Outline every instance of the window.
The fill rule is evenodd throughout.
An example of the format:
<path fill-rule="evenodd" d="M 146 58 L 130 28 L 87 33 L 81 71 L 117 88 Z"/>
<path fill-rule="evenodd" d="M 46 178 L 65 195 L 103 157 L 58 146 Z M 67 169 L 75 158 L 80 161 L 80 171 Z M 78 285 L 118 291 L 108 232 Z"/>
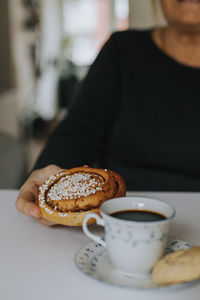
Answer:
<path fill-rule="evenodd" d="M 63 0 L 63 12 L 64 52 L 67 58 L 71 60 L 76 66 L 86 66 L 92 63 L 102 45 L 109 36 L 111 31 L 118 30 L 128 29 L 129 1 L 127 0 Z"/>

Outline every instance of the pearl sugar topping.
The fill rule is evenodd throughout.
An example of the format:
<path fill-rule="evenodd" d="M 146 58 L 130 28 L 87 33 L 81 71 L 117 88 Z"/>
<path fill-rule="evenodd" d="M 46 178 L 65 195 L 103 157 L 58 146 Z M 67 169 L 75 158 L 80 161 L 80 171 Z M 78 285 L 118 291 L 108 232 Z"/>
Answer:
<path fill-rule="evenodd" d="M 82 197 L 86 197 L 91 194 L 95 194 L 98 191 L 102 190 L 103 179 L 104 178 L 100 176 L 95 174 L 81 173 L 74 173 L 74 174 L 61 177 L 59 181 L 52 186 L 49 191 L 47 196 L 52 200 L 55 200 L 60 201 L 58 200 L 76 199 Z"/>

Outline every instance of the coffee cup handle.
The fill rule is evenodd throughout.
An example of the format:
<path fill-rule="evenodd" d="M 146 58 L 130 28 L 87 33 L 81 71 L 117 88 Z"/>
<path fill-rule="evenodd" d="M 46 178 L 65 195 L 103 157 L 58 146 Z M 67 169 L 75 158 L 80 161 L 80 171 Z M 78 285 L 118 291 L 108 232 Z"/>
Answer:
<path fill-rule="evenodd" d="M 104 227 L 104 221 L 103 219 L 99 217 L 100 216 L 94 213 L 89 213 L 91 214 L 86 215 L 86 217 L 84 218 L 82 227 L 85 234 L 90 238 L 96 242 L 100 244 L 104 247 L 106 248 L 106 244 L 104 240 L 99 236 L 92 233 L 88 230 L 87 224 L 89 219 L 94 218 L 96 221 L 97 225 L 99 225 Z"/>

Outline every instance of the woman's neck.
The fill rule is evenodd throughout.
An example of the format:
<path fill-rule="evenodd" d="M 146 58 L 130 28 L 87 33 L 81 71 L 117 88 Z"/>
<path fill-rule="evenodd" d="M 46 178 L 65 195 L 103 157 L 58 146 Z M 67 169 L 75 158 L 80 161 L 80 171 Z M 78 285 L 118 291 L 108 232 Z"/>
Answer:
<path fill-rule="evenodd" d="M 174 26 L 169 26 L 165 28 L 155 29 L 152 36 L 153 40 L 160 49 L 173 58 L 177 61 L 186 65 L 193 67 L 200 67 L 200 31 L 189 31 L 181 30 L 181 28 L 177 28 Z"/>

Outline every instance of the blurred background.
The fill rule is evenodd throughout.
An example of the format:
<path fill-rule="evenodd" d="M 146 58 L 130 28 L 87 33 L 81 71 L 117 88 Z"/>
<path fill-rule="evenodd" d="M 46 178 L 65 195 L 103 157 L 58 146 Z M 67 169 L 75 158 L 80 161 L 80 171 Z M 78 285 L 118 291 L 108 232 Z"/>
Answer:
<path fill-rule="evenodd" d="M 72 96 L 104 43 L 113 31 L 124 30 L 131 28 L 142 29 L 151 28 L 158 24 L 163 26 L 164 20 L 159 5 L 159 0 L 0 0 L 0 7 L 0 188 L 19 188 L 30 171 L 49 134 L 67 113 L 67 109 L 72 100 Z"/>

